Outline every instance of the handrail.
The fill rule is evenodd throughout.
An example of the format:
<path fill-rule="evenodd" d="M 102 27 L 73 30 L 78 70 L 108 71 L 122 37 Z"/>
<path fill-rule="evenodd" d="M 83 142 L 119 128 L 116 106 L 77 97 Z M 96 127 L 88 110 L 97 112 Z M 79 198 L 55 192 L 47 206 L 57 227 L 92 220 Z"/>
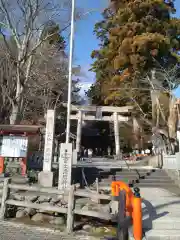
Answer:
<path fill-rule="evenodd" d="M 135 240 L 142 240 L 143 235 L 142 226 L 142 211 L 140 191 L 139 188 L 135 188 L 133 193 L 130 187 L 125 183 L 121 181 L 113 181 L 111 185 L 111 190 L 112 196 L 116 197 L 120 196 L 120 192 L 123 191 L 125 191 L 126 195 L 126 207 L 125 205 L 126 216 L 128 216 L 132 218 L 133 231 L 133 235 Z"/>

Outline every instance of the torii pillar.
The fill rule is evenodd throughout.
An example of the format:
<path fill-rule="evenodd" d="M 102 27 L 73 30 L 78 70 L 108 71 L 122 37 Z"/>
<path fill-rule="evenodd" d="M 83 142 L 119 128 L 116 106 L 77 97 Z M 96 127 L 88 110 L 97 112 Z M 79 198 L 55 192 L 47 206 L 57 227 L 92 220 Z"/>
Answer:
<path fill-rule="evenodd" d="M 79 111 L 78 113 L 78 117 L 77 130 L 76 145 L 76 150 L 78 154 L 80 151 L 81 141 L 82 127 L 82 111 Z"/>
<path fill-rule="evenodd" d="M 118 113 L 116 112 L 113 114 L 114 118 L 114 131 L 115 141 L 115 145 L 116 155 L 119 156 L 120 154 L 120 139 L 119 128 L 119 124 Z"/>

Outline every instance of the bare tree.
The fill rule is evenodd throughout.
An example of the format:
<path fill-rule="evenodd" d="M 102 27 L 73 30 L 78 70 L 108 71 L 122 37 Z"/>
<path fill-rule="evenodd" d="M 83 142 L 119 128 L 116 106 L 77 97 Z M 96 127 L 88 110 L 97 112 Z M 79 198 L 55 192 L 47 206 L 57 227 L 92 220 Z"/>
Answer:
<path fill-rule="evenodd" d="M 177 100 L 173 92 L 174 89 L 178 86 L 180 82 L 179 75 L 179 70 L 178 66 L 168 70 L 163 68 L 159 66 L 159 67 L 152 70 L 150 75 L 149 73 L 146 77 L 142 80 L 149 84 L 149 89 L 151 98 L 151 102 L 148 103 L 152 105 L 152 119 L 147 121 L 146 115 L 136 101 L 135 102 L 141 113 L 141 117 L 146 123 L 148 122 L 151 127 L 153 134 L 162 134 L 166 140 L 166 144 L 170 152 L 172 150 L 171 143 L 171 139 L 176 139 L 177 124 L 178 118 L 178 108 L 176 104 Z"/>
<path fill-rule="evenodd" d="M 23 107 L 25 103 L 24 97 L 26 92 L 30 85 L 34 86 L 36 84 L 31 84 L 34 76 L 32 73 L 34 61 L 35 56 L 44 43 L 50 38 L 54 36 L 57 32 L 51 32 L 43 36 L 42 34 L 45 24 L 50 20 L 54 19 L 59 21 L 63 23 L 62 25 L 61 32 L 67 28 L 69 23 L 70 9 L 70 1 L 68 0 L 61 1 L 61 4 L 57 5 L 52 1 L 50 5 L 47 0 L 0 0 L 1 31 L 3 37 L 4 43 L 4 47 L 9 58 L 12 62 L 15 74 L 13 74 L 13 93 L 10 94 L 8 89 L 7 93 L 2 90 L 10 101 L 10 123 L 14 124 L 20 121 L 19 117 Z M 9 37 L 8 35 L 12 36 L 16 47 L 16 49 L 12 49 L 9 42 Z M 43 74 L 39 72 L 38 75 L 42 75 Z M 49 88 L 47 84 L 45 83 L 46 87 Z M 59 29 L 57 29 L 58 33 L 59 35 Z M 12 78 L 10 75 L 9 78 Z M 42 82 L 40 85 L 42 86 Z M 37 76 L 37 70 L 36 73 Z"/>
<path fill-rule="evenodd" d="M 153 133 L 162 134 L 166 140 L 169 150 L 171 149 L 171 139 L 176 139 L 176 135 L 178 115 L 178 109 L 177 100 L 175 96 L 173 91 L 180 83 L 180 74 L 178 65 L 168 69 L 162 68 L 156 61 L 156 68 L 155 68 L 145 76 L 138 79 L 138 83 L 133 86 L 126 82 L 122 83 L 120 88 L 115 88 L 111 90 L 118 92 L 118 101 L 124 102 L 135 106 L 136 111 L 134 111 L 134 119 L 130 126 L 133 127 L 134 137 L 136 143 L 139 141 L 138 145 L 141 146 L 140 139 L 139 135 L 142 137 L 148 129 L 148 133 L 151 134 Z M 142 130 L 146 128 L 146 131 Z"/>

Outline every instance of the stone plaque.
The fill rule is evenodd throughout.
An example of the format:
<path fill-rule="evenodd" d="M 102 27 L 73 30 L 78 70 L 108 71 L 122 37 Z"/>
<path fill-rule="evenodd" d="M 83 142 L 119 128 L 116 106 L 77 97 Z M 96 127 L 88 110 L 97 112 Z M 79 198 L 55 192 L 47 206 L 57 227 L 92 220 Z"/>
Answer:
<path fill-rule="evenodd" d="M 51 171 L 52 160 L 53 152 L 54 133 L 54 127 L 55 115 L 55 111 L 53 110 L 49 110 L 47 111 L 46 124 L 45 142 L 44 151 L 44 156 L 43 167 L 43 171 Z"/>
<path fill-rule="evenodd" d="M 69 144 L 63 143 L 62 143 L 60 147 L 59 162 L 59 174 L 58 189 L 66 189 L 70 187 L 71 183 L 71 179 L 72 163 L 73 152 L 72 149 L 72 143 L 67 143 Z"/>

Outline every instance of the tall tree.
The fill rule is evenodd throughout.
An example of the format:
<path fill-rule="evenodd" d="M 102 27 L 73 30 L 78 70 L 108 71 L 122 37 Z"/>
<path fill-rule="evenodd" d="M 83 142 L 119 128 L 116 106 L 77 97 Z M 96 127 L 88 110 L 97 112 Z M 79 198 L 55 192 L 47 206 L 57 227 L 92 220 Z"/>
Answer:
<path fill-rule="evenodd" d="M 90 69 L 96 73 L 96 82 L 89 90 L 88 95 L 94 103 L 101 104 L 128 105 L 135 105 L 138 117 L 142 117 L 144 125 L 144 120 L 147 129 L 151 129 L 154 125 L 158 127 L 163 126 L 167 127 L 168 117 L 172 118 L 168 114 L 172 115 L 169 108 L 173 103 L 172 90 L 176 87 L 179 82 L 179 62 L 180 58 L 179 54 L 180 42 L 180 19 L 172 17 L 175 12 L 174 0 L 111 0 L 111 4 L 103 13 L 103 20 L 95 25 L 95 33 L 100 42 L 100 49 L 92 52 L 92 58 L 96 60 Z M 173 117 L 174 121 L 177 117 Z M 154 121 L 151 121 L 152 117 Z"/>
<path fill-rule="evenodd" d="M 104 20 L 96 24 L 95 29 L 95 33 L 101 42 L 99 50 L 93 51 L 92 56 L 96 60 L 91 69 L 96 72 L 97 85 L 95 83 L 96 88 L 101 88 L 101 97 L 103 101 L 108 101 L 117 104 L 124 104 L 129 101 L 129 94 L 134 98 L 136 95 L 141 96 L 139 89 L 143 87 L 145 88 L 149 87 L 149 83 L 139 81 L 140 76 L 149 73 L 151 69 L 157 66 L 157 62 L 163 67 L 169 67 L 178 63 L 179 62 L 180 32 L 180 20 L 176 18 L 172 18 L 171 14 L 175 13 L 175 10 L 173 1 L 157 0 L 126 0 L 122 1 L 118 0 L 112 0 L 109 8 L 105 10 L 103 14 Z M 112 89 L 117 87 L 122 89 L 117 91 L 112 91 Z M 128 89 L 128 96 L 125 95 Z M 138 95 L 136 90 L 136 89 L 138 89 Z"/>

